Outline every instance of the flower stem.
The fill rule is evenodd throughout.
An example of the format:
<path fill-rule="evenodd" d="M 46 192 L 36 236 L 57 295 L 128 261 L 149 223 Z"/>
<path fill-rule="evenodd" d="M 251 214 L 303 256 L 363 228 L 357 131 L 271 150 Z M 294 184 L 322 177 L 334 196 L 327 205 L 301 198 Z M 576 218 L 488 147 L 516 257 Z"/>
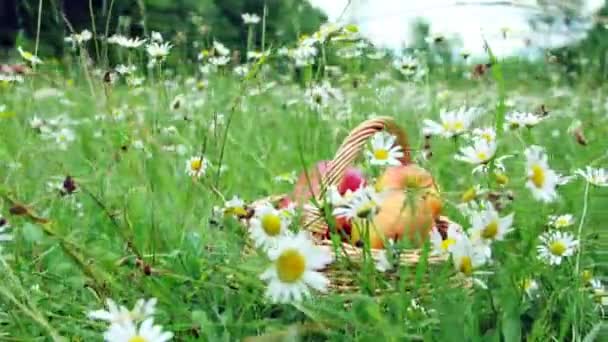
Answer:
<path fill-rule="evenodd" d="M 577 239 L 579 243 L 577 254 L 575 272 L 578 276 L 580 265 L 580 258 L 582 251 L 581 235 L 588 208 L 589 196 L 590 183 L 587 181 L 585 188 L 583 202 L 583 210 L 579 224 L 577 232 Z"/>

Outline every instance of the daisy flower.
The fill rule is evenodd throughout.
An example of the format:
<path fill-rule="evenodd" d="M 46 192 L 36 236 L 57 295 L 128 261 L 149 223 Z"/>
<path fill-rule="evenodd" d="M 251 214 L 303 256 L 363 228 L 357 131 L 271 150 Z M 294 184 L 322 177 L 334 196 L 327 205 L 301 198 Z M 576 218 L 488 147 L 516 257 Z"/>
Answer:
<path fill-rule="evenodd" d="M 404 154 L 401 146 L 395 144 L 396 140 L 395 136 L 386 132 L 378 132 L 371 137 L 371 149 L 365 152 L 371 165 L 388 166 L 402 165 L 399 159 L 403 157 Z"/>
<path fill-rule="evenodd" d="M 336 207 L 333 211 L 333 215 L 338 218 L 342 217 L 348 219 L 348 220 L 356 218 L 370 218 L 374 216 L 379 209 L 379 207 L 382 201 L 381 195 L 376 192 L 373 187 L 362 187 L 353 193 L 352 197 L 347 202 L 340 206 Z"/>
<path fill-rule="evenodd" d="M 172 332 L 163 331 L 162 325 L 154 325 L 153 319 L 150 318 L 144 321 L 138 326 L 134 322 L 129 322 L 126 324 L 112 324 L 104 334 L 104 340 L 110 342 L 165 342 L 170 340 L 174 337 Z"/>
<path fill-rule="evenodd" d="M 209 162 L 205 157 L 199 156 L 192 156 L 186 163 L 186 173 L 190 176 L 195 177 L 199 177 L 205 174 L 209 166 Z"/>
<path fill-rule="evenodd" d="M 443 237 L 436 227 L 433 227 L 430 233 L 430 240 L 432 247 L 432 255 L 448 255 L 452 251 L 457 240 L 461 239 L 465 235 L 462 229 L 459 225 L 450 222 L 447 231 L 447 235 L 445 239 Z"/>
<path fill-rule="evenodd" d="M 32 65 L 41 64 L 43 63 L 41 59 L 35 55 L 27 51 L 25 51 L 19 46 L 17 50 L 23 59 L 31 63 Z"/>
<path fill-rule="evenodd" d="M 568 257 L 573 255 L 579 243 L 571 233 L 560 231 L 550 231 L 540 235 L 541 244 L 537 246 L 538 258 L 544 261 L 551 265 L 560 265 L 563 258 Z"/>
<path fill-rule="evenodd" d="M 73 131 L 71 129 L 67 128 L 63 128 L 58 131 L 52 134 L 56 142 L 61 150 L 65 150 L 67 149 L 67 145 L 75 140 L 75 135 Z"/>
<path fill-rule="evenodd" d="M 447 111 L 443 108 L 440 113 L 440 122 L 436 122 L 432 120 L 426 119 L 422 122 L 424 123 L 423 134 L 428 135 L 436 135 L 449 138 L 461 135 L 467 132 L 470 128 L 470 126 L 477 114 L 477 108 L 470 108 L 462 107 L 455 111 Z"/>
<path fill-rule="evenodd" d="M 487 128 L 475 128 L 472 132 L 473 137 L 485 140 L 488 144 L 495 143 L 496 139 L 496 133 L 494 129 L 490 127 L 485 127 Z"/>
<path fill-rule="evenodd" d="M 471 164 L 477 165 L 486 164 L 494 157 L 497 147 L 496 142 L 489 142 L 484 139 L 477 139 L 473 142 L 473 146 L 464 147 L 460 149 L 460 154 L 456 155 L 455 159 Z"/>
<path fill-rule="evenodd" d="M 290 222 L 290 216 L 285 214 L 280 210 L 275 209 L 271 204 L 265 203 L 255 209 L 255 213 L 250 222 L 250 235 L 257 248 L 267 249 L 276 246 L 280 237 L 291 234 L 288 228 Z"/>
<path fill-rule="evenodd" d="M 145 39 L 140 39 L 139 37 L 131 38 L 126 37 L 122 35 L 116 35 L 116 34 L 108 38 L 107 42 L 111 44 L 115 44 L 125 48 L 134 48 L 132 49 L 138 48 L 143 45 L 146 41 Z"/>
<path fill-rule="evenodd" d="M 506 121 L 505 125 L 505 129 L 515 129 L 523 127 L 527 127 L 529 128 L 534 126 L 541 122 L 543 118 L 537 115 L 532 113 L 520 112 L 513 112 L 506 115 L 505 120 Z"/>
<path fill-rule="evenodd" d="M 313 64 L 318 53 L 318 51 L 316 47 L 309 45 L 299 45 L 296 49 L 292 50 L 290 54 L 294 61 L 296 67 L 302 67 L 307 66 Z"/>
<path fill-rule="evenodd" d="M 471 187 L 462 193 L 461 197 L 461 201 L 462 203 L 466 203 L 472 201 L 476 199 L 481 195 L 487 193 L 488 190 L 481 187 L 482 186 L 478 184 L 476 185 Z"/>
<path fill-rule="evenodd" d="M 489 258 L 491 255 L 491 251 L 490 246 L 492 242 L 503 240 L 505 235 L 512 230 L 513 216 L 515 215 L 512 213 L 504 217 L 500 217 L 497 211 L 492 206 L 488 206 L 485 210 L 473 213 L 471 217 L 471 221 L 472 227 L 470 233 L 473 240 L 481 242 L 484 251 Z"/>
<path fill-rule="evenodd" d="M 520 285 L 522 290 L 525 292 L 528 297 L 532 298 L 536 296 L 537 296 L 537 292 L 539 288 L 539 284 L 536 280 L 529 278 L 527 278 L 522 281 Z"/>
<path fill-rule="evenodd" d="M 594 168 L 587 166 L 585 170 L 579 169 L 575 171 L 576 174 L 582 177 L 589 183 L 596 186 L 604 187 L 608 186 L 608 174 L 605 169 L 599 168 Z"/>
<path fill-rule="evenodd" d="M 151 58 L 155 60 L 162 60 L 168 55 L 170 50 L 172 46 L 169 42 L 163 43 L 154 42 L 152 43 L 147 45 L 146 47 L 146 51 Z"/>
<path fill-rule="evenodd" d="M 552 227 L 560 229 L 565 228 L 574 224 L 574 218 L 572 214 L 564 214 L 562 215 L 550 215 L 548 224 Z"/>
<path fill-rule="evenodd" d="M 81 33 L 73 33 L 69 36 L 64 38 L 64 42 L 72 43 L 72 47 L 75 48 L 76 45 L 79 45 L 84 43 L 88 41 L 92 38 L 92 33 L 88 30 L 84 29 Z"/>
<path fill-rule="evenodd" d="M 213 44 L 213 49 L 216 54 L 220 56 L 227 56 L 230 54 L 230 50 L 223 44 L 217 41 L 214 41 Z"/>
<path fill-rule="evenodd" d="M 527 178 L 526 187 L 530 189 L 534 198 L 543 202 L 551 202 L 557 199 L 557 195 L 556 188 L 558 184 L 558 178 L 556 172 L 549 168 L 546 154 L 543 148 L 539 146 L 531 146 L 524 151 L 527 161 Z"/>
<path fill-rule="evenodd" d="M 475 269 L 486 263 L 486 254 L 481 250 L 478 245 L 473 244 L 471 240 L 466 237 L 464 234 L 461 238 L 456 240 L 451 250 L 452 260 L 457 271 L 467 276 L 472 276 Z"/>
<path fill-rule="evenodd" d="M 256 14 L 253 14 L 245 13 L 241 15 L 244 24 L 249 25 L 254 25 L 259 23 L 261 18 Z"/>
<path fill-rule="evenodd" d="M 230 200 L 225 202 L 223 210 L 224 214 L 227 215 L 243 216 L 246 215 L 247 211 L 245 208 L 245 203 L 242 199 L 237 196 L 232 196 L 234 197 Z"/>
<path fill-rule="evenodd" d="M 405 55 L 393 61 L 393 67 L 399 71 L 402 75 L 406 77 L 410 77 L 421 78 L 426 74 L 426 70 L 417 58 L 413 56 L 409 55 Z"/>
<path fill-rule="evenodd" d="M 154 315 L 157 301 L 154 297 L 148 300 L 139 299 L 132 310 L 127 309 L 125 306 L 119 306 L 111 299 L 106 299 L 107 310 L 103 309 L 89 312 L 87 316 L 91 319 L 105 321 L 113 325 L 119 325 L 131 323 L 134 321 L 142 321 Z"/>
<path fill-rule="evenodd" d="M 285 303 L 293 301 L 299 301 L 310 295 L 309 287 L 324 293 L 330 282 L 319 270 L 324 268 L 334 260 L 328 250 L 316 246 L 306 232 L 302 231 L 294 236 L 284 236 L 278 242 L 277 247 L 268 251 L 268 255 L 273 265 L 259 277 L 263 280 L 268 282 L 268 287 L 265 294 L 272 302 Z"/>

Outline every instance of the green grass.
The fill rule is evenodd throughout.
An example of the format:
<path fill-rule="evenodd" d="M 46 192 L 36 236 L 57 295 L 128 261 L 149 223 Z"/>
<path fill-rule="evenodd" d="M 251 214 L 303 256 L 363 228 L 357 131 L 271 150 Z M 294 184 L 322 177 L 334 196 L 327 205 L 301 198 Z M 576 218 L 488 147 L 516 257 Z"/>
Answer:
<path fill-rule="evenodd" d="M 580 85 L 565 88 L 565 97 L 552 97 L 555 85 L 509 68 L 503 75 L 506 104 L 515 101 L 515 109 L 530 111 L 544 103 L 551 112 L 549 118 L 529 131 L 505 132 L 500 139 L 498 155 L 513 154 L 506 164 L 514 199 L 504 211 L 515 213 L 514 231 L 493 247 L 492 275 L 484 276 L 489 289 L 455 287 L 451 262 L 436 266 L 398 269 L 391 278 L 375 271 L 363 272 L 340 265 L 361 290 L 319 296 L 300 303 L 277 305 L 264 300 L 265 285 L 258 277 L 267 265 L 264 255 L 243 253 L 248 236 L 236 220 L 211 221 L 212 207 L 235 195 L 251 201 L 273 194 L 289 193 L 293 185 L 273 181 L 274 176 L 313 165 L 317 160 L 330 159 L 348 131 L 372 115 L 392 115 L 408 135 L 417 158 L 424 142 L 421 130 L 423 118 L 436 118 L 441 107 L 481 106 L 484 112 L 473 127 L 494 126 L 500 96 L 494 80 L 460 80 L 456 85 L 435 79 L 427 84 L 406 83 L 395 78 L 379 80 L 367 74 L 355 89 L 349 76 L 331 81 L 344 92 L 349 115 L 338 115 L 346 107 L 334 106 L 317 113 L 303 103 L 304 89 L 286 77 L 277 77 L 272 69 L 242 82 L 228 73 L 209 76 L 207 89 L 195 90 L 199 75 L 182 73 L 163 76 L 165 84 L 150 76 L 137 94 L 121 80 L 114 86 L 104 85 L 99 77 L 92 78 L 94 97 L 78 67 L 58 73 L 50 64 L 21 84 L 2 86 L 0 103 L 7 106 L 0 120 L 0 174 L 1 214 L 11 222 L 13 241 L 3 244 L 0 290 L 0 319 L 3 340 L 46 340 L 63 336 L 75 341 L 100 340 L 106 325 L 87 319 L 86 312 L 101 308 L 106 297 L 131 307 L 137 299 L 155 297 L 159 300 L 155 322 L 174 332 L 177 340 L 233 341 L 261 335 L 260 341 L 301 340 L 362 340 L 515 341 L 582 340 L 603 317 L 576 269 L 574 255 L 559 266 L 547 266 L 537 259 L 536 246 L 550 214 L 571 213 L 576 217 L 575 233 L 583 211 L 584 181 L 579 178 L 559 189 L 559 201 L 547 205 L 534 200 L 525 186 L 524 148 L 533 143 L 547 148 L 550 165 L 564 175 L 591 164 L 606 167 L 608 123 L 600 90 Z M 471 174 L 471 167 L 454 159 L 457 146 L 466 142 L 433 138 L 431 159 L 418 162 L 431 171 L 442 190 L 446 215 L 468 228 L 468 224 L 456 208 L 462 192 L 476 184 L 496 186 L 492 181 Z M 591 187 L 582 237 L 581 268 L 606 281 L 607 188 Z M 63 114 L 78 122 L 72 126 L 77 138 L 62 152 L 52 140 L 44 140 L 28 123 L 35 116 L 47 120 Z M 201 153 L 213 164 L 207 175 L 195 181 L 185 174 L 186 159 Z M 67 174 L 75 178 L 79 191 L 66 197 L 48 189 L 47 181 L 62 181 Z M 530 276 L 541 284 L 537 298 L 526 298 L 516 284 Z M 567 130 L 574 119 L 582 121 L 588 144 L 582 147 Z M 35 215 L 50 220 L 44 224 L 8 211 L 19 202 Z M 48 87 L 58 88 L 64 95 L 41 99 L 34 95 Z M 170 109 L 171 100 L 180 93 L 187 97 L 179 111 Z M 186 145 L 186 155 L 164 151 L 162 145 Z M 253 88 L 266 86 L 273 79 L 277 85 L 257 96 L 248 95 Z M 426 312 L 408 309 L 413 298 L 419 300 Z M 161 129 L 174 125 L 178 133 L 167 136 Z M 139 256 L 152 271 L 150 275 L 135 261 Z M 145 151 L 132 146 L 137 139 L 144 142 Z M 218 175 L 219 158 L 228 169 Z M 224 115 L 223 123 L 213 125 L 218 114 Z M 117 111 L 125 117 L 119 121 L 111 113 Z M 374 286 L 384 290 L 372 296 Z M 298 103 L 286 105 L 292 99 L 302 100 Z"/>

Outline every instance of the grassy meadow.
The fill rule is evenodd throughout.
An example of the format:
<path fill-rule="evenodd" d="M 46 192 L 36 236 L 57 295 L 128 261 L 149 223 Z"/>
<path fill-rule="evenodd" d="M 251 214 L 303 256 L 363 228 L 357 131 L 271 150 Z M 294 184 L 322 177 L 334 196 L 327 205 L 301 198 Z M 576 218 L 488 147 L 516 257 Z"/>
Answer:
<path fill-rule="evenodd" d="M 607 282 L 608 175 L 588 179 L 575 172 L 588 166 L 601 169 L 608 165 L 608 103 L 604 86 L 583 72 L 573 80 L 560 67 L 543 60 L 534 63 L 495 60 L 493 67 L 472 78 L 473 62 L 429 72 L 407 71 L 424 68 L 423 62 L 405 71 L 395 67 L 390 56 L 368 58 L 374 51 L 365 46 L 365 54 L 339 60 L 341 72 L 327 66 L 325 50 L 305 63 L 272 47 L 268 55 L 250 60 L 238 75 L 233 63 L 210 59 L 223 57 L 218 47 L 203 54 L 200 61 L 185 61 L 177 66 L 163 62 L 163 54 L 152 55 L 144 49 L 108 45 L 111 52 L 121 51 L 120 63 L 136 68 L 123 73 L 87 61 L 92 50 L 79 43 L 69 63 L 41 57 L 21 81 L 0 81 L 0 215 L 3 218 L 0 266 L 0 339 L 6 341 L 102 341 L 108 329 L 120 328 L 92 318 L 90 312 L 105 308 L 107 298 L 131 310 L 139 299 L 157 298 L 149 316 L 177 341 L 601 341 L 606 328 L 601 327 L 608 294 L 602 284 Z M 443 215 L 472 232 L 471 211 L 487 210 L 491 198 L 501 218 L 514 213 L 510 230 L 491 244 L 491 254 L 470 269 L 457 262 L 456 254 L 435 265 L 424 261 L 436 250 L 429 240 L 421 248 L 421 260 L 413 265 L 393 265 L 389 270 L 378 270 L 368 258 L 360 266 L 334 260 L 332 267 L 339 269 L 352 284 L 341 290 L 311 291 L 311 297 L 277 303 L 267 296 L 267 282 L 259 277 L 272 263 L 264 249 L 253 247 L 247 230 L 226 203 L 237 195 L 245 204 L 276 194 L 292 194 L 294 180 L 320 160 L 330 160 L 352 128 L 373 117 L 389 116 L 407 133 L 413 162 L 428 170 L 439 187 Z M 489 166 L 486 172 L 472 172 L 476 165 L 454 158 L 473 141 L 475 128 L 489 128 L 496 151 L 480 164 Z M 530 146 L 541 146 L 547 156 L 546 167 L 560 175 L 558 183 L 548 187 L 557 194 L 546 202 L 536 197 L 528 184 L 549 179 L 526 161 Z M 424 120 L 439 121 L 442 111 L 476 108 L 471 122 L 451 138 L 440 133 L 431 137 Z M 513 128 L 507 122 L 514 111 L 539 119 L 527 127 Z M 551 245 L 540 237 L 560 231 L 579 244 Z M 106 334 L 106 341 L 163 341 L 167 339 L 134 334 L 121 338 Z M 357 165 L 379 176 L 384 168 L 369 164 L 363 152 Z M 572 214 L 571 221 L 562 225 L 550 224 L 550 216 Z M 297 207 L 289 229 L 302 230 Z M 329 37 L 310 43 L 318 48 L 333 44 Z M 544 258 L 537 246 L 547 245 L 554 259 Z M 205 158 L 192 175 L 192 156 Z M 407 239 L 395 243 L 397 249 L 413 248 Z M 137 326 L 134 310 L 122 318 Z M 486 210 L 469 204 L 486 203 Z"/>

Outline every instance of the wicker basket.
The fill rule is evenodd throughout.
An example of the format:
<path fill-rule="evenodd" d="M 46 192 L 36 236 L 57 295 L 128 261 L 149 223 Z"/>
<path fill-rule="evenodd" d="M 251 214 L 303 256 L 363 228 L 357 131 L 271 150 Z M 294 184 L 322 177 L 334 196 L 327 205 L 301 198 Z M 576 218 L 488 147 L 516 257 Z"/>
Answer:
<path fill-rule="evenodd" d="M 371 249 L 367 251 L 361 248 L 345 242 L 338 242 L 328 239 L 328 226 L 323 211 L 311 205 L 304 205 L 302 213 L 302 228 L 311 232 L 317 243 L 320 247 L 326 249 L 333 255 L 335 262 L 323 271 L 330 278 L 332 290 L 341 292 L 350 291 L 358 288 L 356 277 L 363 269 L 367 259 L 378 260 L 385 257 L 386 250 L 382 249 Z M 387 131 L 397 137 L 397 142 L 403 149 L 404 155 L 400 161 L 404 164 L 411 163 L 410 150 L 405 132 L 389 117 L 378 117 L 364 122 L 351 131 L 337 151 L 326 172 L 322 175 L 320 191 L 316 194 L 317 201 L 324 198 L 326 189 L 330 186 L 339 184 L 347 168 L 352 165 L 359 156 L 371 136 L 380 131 Z M 400 251 L 396 259 L 400 267 L 412 267 L 417 265 L 421 259 L 423 254 L 421 249 L 406 249 Z M 258 204 L 264 202 L 277 203 L 287 195 L 277 195 L 258 200 L 251 204 L 247 217 L 243 217 L 244 227 L 248 227 L 249 220 L 254 214 L 253 209 Z M 445 237 L 449 221 L 446 217 L 441 217 L 434 222 L 437 229 Z M 438 264 L 444 262 L 447 258 L 427 254 L 424 259 L 427 264 Z M 381 276 L 391 278 L 399 276 L 391 272 L 386 272 Z M 247 254 L 254 253 L 255 249 L 249 244 L 245 250 Z"/>

